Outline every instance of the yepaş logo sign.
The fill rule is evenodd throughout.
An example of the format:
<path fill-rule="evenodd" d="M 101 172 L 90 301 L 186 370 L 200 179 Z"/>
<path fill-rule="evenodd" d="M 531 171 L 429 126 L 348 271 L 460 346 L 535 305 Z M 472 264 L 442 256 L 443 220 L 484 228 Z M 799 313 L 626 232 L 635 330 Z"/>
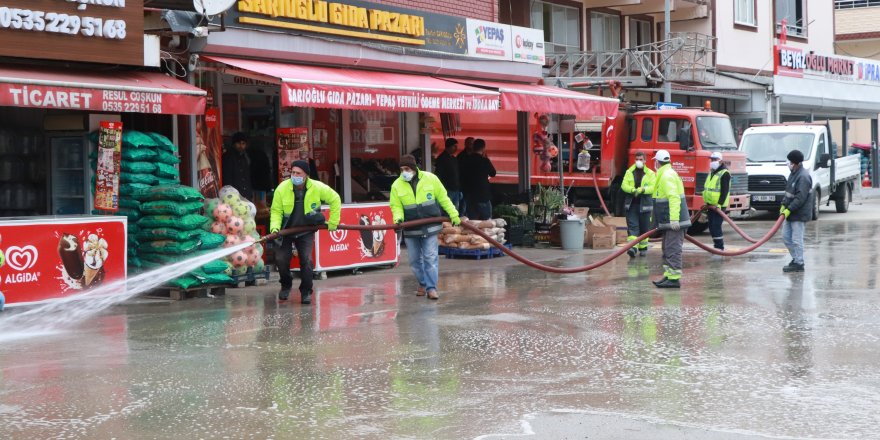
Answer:
<path fill-rule="evenodd" d="M 481 20 L 467 19 L 468 48 L 469 54 L 475 57 L 493 59 L 512 60 L 511 51 L 511 39 L 510 41 L 511 30 L 510 26 Z"/>

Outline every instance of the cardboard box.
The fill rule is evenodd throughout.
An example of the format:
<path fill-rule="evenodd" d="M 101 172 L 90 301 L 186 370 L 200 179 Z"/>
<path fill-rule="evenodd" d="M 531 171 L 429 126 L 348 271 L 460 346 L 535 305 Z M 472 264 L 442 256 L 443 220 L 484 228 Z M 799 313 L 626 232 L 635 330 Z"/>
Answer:
<path fill-rule="evenodd" d="M 573 214 L 579 218 L 582 219 L 587 219 L 589 215 L 589 208 L 585 207 L 576 207 L 574 208 L 573 209 Z"/>
<path fill-rule="evenodd" d="M 606 216 L 601 219 L 604 224 L 608 226 L 614 226 L 616 230 L 616 243 L 619 244 L 626 243 L 628 235 L 628 231 L 626 219 L 625 217 L 608 217 Z"/>
<path fill-rule="evenodd" d="M 615 246 L 615 240 L 616 232 L 612 232 L 609 234 L 594 234 L 592 238 L 592 249 L 613 249 Z"/>
<path fill-rule="evenodd" d="M 613 226 L 606 226 L 602 221 L 597 218 L 590 218 L 585 231 L 585 245 L 590 248 L 597 249 L 608 249 L 613 247 L 616 242 L 616 228 Z M 604 245 L 609 247 L 596 247 L 596 238 L 599 237 L 600 245 Z M 610 240 L 610 245 L 605 245 L 604 243 Z"/>

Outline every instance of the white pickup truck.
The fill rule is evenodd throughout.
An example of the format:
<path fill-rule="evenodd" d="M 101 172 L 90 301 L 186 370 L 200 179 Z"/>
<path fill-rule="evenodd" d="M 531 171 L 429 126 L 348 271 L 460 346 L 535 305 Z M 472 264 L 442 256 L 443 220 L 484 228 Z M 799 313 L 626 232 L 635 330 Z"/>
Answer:
<path fill-rule="evenodd" d="M 852 198 L 852 192 L 859 179 L 860 171 L 860 160 L 858 156 L 848 156 L 837 158 L 831 139 L 829 128 L 826 124 L 812 123 L 788 123 L 776 125 L 760 125 L 749 128 L 744 132 L 738 149 L 747 154 L 748 186 L 752 208 L 759 210 L 778 211 L 784 196 L 787 179 L 790 173 L 787 164 L 786 154 L 795 149 L 799 150 L 805 155 L 803 165 L 811 174 L 816 195 L 813 208 L 813 220 L 818 219 L 819 207 L 834 200 L 837 213 L 846 213 Z"/>

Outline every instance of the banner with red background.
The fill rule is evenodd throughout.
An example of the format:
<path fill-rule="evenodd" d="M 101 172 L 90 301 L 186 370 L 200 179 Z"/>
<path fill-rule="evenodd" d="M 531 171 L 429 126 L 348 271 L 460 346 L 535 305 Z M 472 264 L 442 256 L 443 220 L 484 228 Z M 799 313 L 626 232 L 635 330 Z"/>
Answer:
<path fill-rule="evenodd" d="M 104 211 L 115 212 L 119 210 L 119 197 L 122 137 L 122 122 L 101 121 L 98 140 L 98 155 L 96 176 L 94 205 L 95 209 Z"/>
<path fill-rule="evenodd" d="M 9 304 L 38 301 L 69 296 L 125 278 L 127 261 L 126 217 L 80 217 L 70 218 L 33 219 L 0 222 L 0 288 Z"/>

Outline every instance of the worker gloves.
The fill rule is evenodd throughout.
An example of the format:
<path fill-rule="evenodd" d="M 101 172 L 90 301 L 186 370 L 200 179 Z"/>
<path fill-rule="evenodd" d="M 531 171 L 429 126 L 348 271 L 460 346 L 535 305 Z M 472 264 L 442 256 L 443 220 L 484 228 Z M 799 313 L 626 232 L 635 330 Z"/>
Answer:
<path fill-rule="evenodd" d="M 461 220 L 457 218 L 455 219 L 451 219 L 451 224 L 452 222 L 453 226 L 460 226 L 461 224 Z"/>
<path fill-rule="evenodd" d="M 787 220 L 791 213 L 790 210 L 783 205 L 782 205 L 780 209 L 780 214 L 784 216 Z"/>
<path fill-rule="evenodd" d="M 638 196 L 644 193 L 644 188 L 640 188 L 642 187 L 635 189 L 634 195 Z"/>
<path fill-rule="evenodd" d="M 332 225 L 328 224 L 328 231 L 332 232 L 337 230 L 338 226 L 334 225 Z"/>
<path fill-rule="evenodd" d="M 679 231 L 680 229 L 680 225 L 678 222 L 674 222 L 670 224 L 670 229 L 673 231 Z"/>

